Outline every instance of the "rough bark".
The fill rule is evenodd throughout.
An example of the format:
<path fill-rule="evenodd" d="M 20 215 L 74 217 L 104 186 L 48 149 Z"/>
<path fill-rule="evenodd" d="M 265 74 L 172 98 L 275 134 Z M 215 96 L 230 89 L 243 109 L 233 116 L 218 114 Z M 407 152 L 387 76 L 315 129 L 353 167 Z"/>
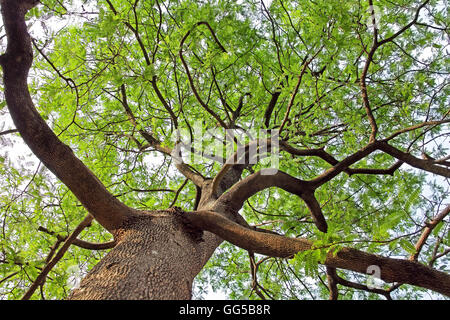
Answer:
<path fill-rule="evenodd" d="M 98 299 L 105 300 L 118 299 L 122 300 L 135 299 L 190 299 L 193 280 L 208 260 L 221 240 L 209 232 L 199 233 L 195 230 L 189 230 L 181 220 L 175 209 L 138 215 L 128 220 L 115 235 L 118 243 L 89 273 L 82 281 L 79 288 L 73 291 L 69 298 L 74 300 L 85 299 Z"/>

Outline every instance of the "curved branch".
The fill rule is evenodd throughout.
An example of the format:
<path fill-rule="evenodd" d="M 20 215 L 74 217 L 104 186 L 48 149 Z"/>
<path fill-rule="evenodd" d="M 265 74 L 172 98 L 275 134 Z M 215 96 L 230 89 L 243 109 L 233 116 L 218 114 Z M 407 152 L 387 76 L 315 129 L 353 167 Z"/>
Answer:
<path fill-rule="evenodd" d="M 27 82 L 28 73 L 32 63 L 33 57 L 31 41 L 25 21 L 25 13 L 37 3 L 33 0 L 1 0 L 1 6 L 8 44 L 5 54 L 1 56 L 0 63 L 4 71 L 5 98 L 12 118 L 17 129 L 26 143 L 37 157 L 70 189 L 83 205 L 95 218 L 100 224 L 110 231 L 116 229 L 128 217 L 135 211 L 123 204 L 110 193 L 95 175 L 76 157 L 71 148 L 64 144 L 54 133 L 36 110 L 29 92 Z"/>
<path fill-rule="evenodd" d="M 450 297 L 450 275 L 413 261 L 384 257 L 350 248 L 343 248 L 336 253 L 329 252 L 323 264 L 330 267 L 339 268 L 367 274 L 369 268 L 377 265 L 380 269 L 380 278 L 386 282 L 398 282 L 426 288 Z M 239 247 L 252 252 L 274 257 L 288 258 L 300 252 L 312 249 L 312 242 L 303 238 L 290 238 L 274 234 L 255 231 L 244 227 L 232 221 L 213 211 L 197 211 L 184 213 L 182 217 L 200 229 L 214 233 L 223 239 Z"/>
<path fill-rule="evenodd" d="M 265 111 L 264 117 L 265 121 L 264 123 L 266 128 L 269 128 L 271 116 L 280 95 L 281 95 L 281 91 L 275 91 L 271 96 L 271 100 L 270 100 L 268 105 Z"/>
<path fill-rule="evenodd" d="M 183 47 L 184 43 L 190 34 L 192 30 L 191 28 L 182 39 L 180 45 L 179 55 L 186 72 L 190 86 L 197 100 L 204 109 L 214 117 L 223 128 L 228 128 L 225 122 L 211 109 L 209 107 L 203 100 L 200 96 L 196 88 L 188 66 L 184 58 L 183 53 Z M 194 28 L 201 25 L 206 25 L 211 33 L 215 41 L 223 52 L 227 52 L 221 44 L 217 38 L 212 28 L 207 22 L 202 21 L 197 23 L 192 27 Z"/>
<path fill-rule="evenodd" d="M 234 211 L 238 211 L 243 205 L 246 200 L 258 192 L 271 187 L 277 187 L 296 195 L 303 199 L 310 211 L 313 221 L 319 230 L 323 232 L 327 232 L 327 224 L 322 212 L 320 205 L 314 195 L 314 190 L 315 190 L 309 182 L 298 179 L 280 171 L 274 174 L 270 170 L 267 175 L 265 175 L 266 171 L 264 169 L 249 176 L 237 183 L 226 193 L 220 196 L 217 201 L 219 203 L 223 203 Z"/>
<path fill-rule="evenodd" d="M 72 241 L 72 244 L 81 248 L 91 250 L 104 250 L 113 248 L 116 244 L 116 241 L 112 241 L 101 243 L 95 243 L 83 240 L 77 238 Z M 66 241 L 68 237 L 62 236 L 41 226 L 38 229 L 38 230 L 46 233 L 52 235 L 56 236 L 56 237 L 60 244 L 61 241 L 62 242 Z M 55 246 L 55 250 L 56 248 L 58 246 Z M 51 254 L 50 257 L 52 256 Z"/>

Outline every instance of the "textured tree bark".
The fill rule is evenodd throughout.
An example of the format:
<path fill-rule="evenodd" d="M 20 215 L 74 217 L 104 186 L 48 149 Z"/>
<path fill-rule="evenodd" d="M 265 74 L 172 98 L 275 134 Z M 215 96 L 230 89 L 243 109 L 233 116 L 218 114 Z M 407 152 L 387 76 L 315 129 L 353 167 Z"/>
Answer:
<path fill-rule="evenodd" d="M 388 145 L 386 141 L 375 141 L 338 163 L 331 159 L 333 167 L 318 177 L 308 182 L 293 178 L 281 172 L 264 178 L 258 173 L 239 181 L 244 166 L 233 166 L 216 181 L 204 178 L 178 163 L 177 168 L 201 190 L 201 196 L 198 200 L 198 212 L 187 213 L 174 209 L 151 212 L 141 212 L 126 206 L 113 196 L 97 178 L 53 132 L 35 109 L 27 85 L 28 72 L 32 62 L 32 48 L 25 21 L 25 13 L 36 4 L 37 0 L 0 0 L 3 20 L 8 41 L 7 51 L 0 58 L 0 64 L 4 71 L 5 97 L 13 121 L 24 140 L 38 158 L 68 187 L 98 222 L 115 236 L 116 245 L 88 274 L 83 280 L 80 287 L 72 292 L 69 299 L 190 299 L 193 281 L 223 239 L 252 252 L 277 257 L 287 258 L 298 252 L 311 249 L 312 243 L 307 239 L 285 237 L 250 228 L 238 212 L 247 198 L 259 191 L 274 186 L 281 188 L 298 195 L 307 203 L 320 230 L 326 232 L 326 223 L 318 203 L 313 197 L 313 190 L 342 172 L 348 172 L 349 166 L 376 150 L 381 150 L 410 165 L 447 177 L 450 171 L 400 151 Z M 430 289 L 450 296 L 450 275 L 441 272 L 412 261 L 387 258 L 345 247 L 335 255 L 329 253 L 323 263 L 328 266 L 364 273 L 372 266 L 380 266 L 380 278 L 389 282 L 407 283 Z M 164 147 L 159 147 L 165 153 L 170 153 Z M 148 143 L 156 143 L 149 136 Z"/>
<path fill-rule="evenodd" d="M 190 299 L 192 294 L 192 286 L 194 278 L 198 274 L 222 240 L 209 232 L 199 233 L 189 228 L 179 217 L 178 213 L 173 210 L 162 211 L 139 215 L 128 220 L 115 234 L 118 243 L 88 274 L 82 281 L 79 288 L 75 289 L 68 298 L 73 300 L 88 299 L 116 300 L 155 299 Z"/>

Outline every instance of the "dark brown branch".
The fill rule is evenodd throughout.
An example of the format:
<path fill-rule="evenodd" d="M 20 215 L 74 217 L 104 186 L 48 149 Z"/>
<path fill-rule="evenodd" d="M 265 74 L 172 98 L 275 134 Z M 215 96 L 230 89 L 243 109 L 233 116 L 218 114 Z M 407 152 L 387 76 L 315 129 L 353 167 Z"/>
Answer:
<path fill-rule="evenodd" d="M 9 134 L 13 133 L 17 133 L 19 131 L 16 129 L 9 129 L 11 130 L 6 130 L 2 132 L 0 132 L 0 136 Z"/>
<path fill-rule="evenodd" d="M 335 268 L 331 268 L 327 267 L 327 272 L 328 276 L 332 278 L 335 284 L 339 284 L 347 287 L 359 290 L 361 290 L 382 295 L 386 297 L 386 299 L 391 300 L 390 293 L 391 291 L 375 288 L 370 288 L 364 285 L 357 283 L 352 282 L 347 280 L 343 278 L 338 275 Z"/>
<path fill-rule="evenodd" d="M 151 83 L 154 90 L 157 95 L 158 99 L 160 100 L 167 112 L 168 112 L 175 127 L 176 128 L 178 128 L 178 122 L 177 117 L 170 106 L 169 105 L 159 89 L 159 88 L 157 85 L 157 77 L 155 74 L 152 78 Z"/>
<path fill-rule="evenodd" d="M 1 0 L 1 7 L 5 29 L 8 40 L 8 45 L 5 54 L 1 56 L 0 61 L 3 71 L 6 101 L 12 118 L 17 129 L 26 143 L 37 157 L 67 186 L 102 226 L 111 231 L 118 227 L 127 217 L 133 214 L 134 210 L 126 206 L 113 196 L 98 179 L 74 154 L 70 147 L 61 142 L 36 110 L 29 92 L 27 82 L 28 73 L 32 63 L 32 47 L 25 20 L 25 13 L 37 3 L 32 0 L 13 1 L 9 0 Z"/>
<path fill-rule="evenodd" d="M 186 185 L 189 180 L 190 179 L 185 179 L 185 180 L 181 186 L 180 186 L 176 192 L 173 200 L 169 207 L 170 208 L 174 206 L 177 200 L 180 193 Z"/>
<path fill-rule="evenodd" d="M 413 261 L 383 257 L 378 255 L 368 253 L 351 248 L 342 248 L 336 253 L 329 252 L 324 262 L 325 266 L 344 269 L 366 274 L 372 266 L 379 266 L 381 279 L 386 282 L 400 282 L 426 288 L 450 297 L 450 275 L 433 269 Z M 303 238 L 289 238 L 269 233 L 263 233 L 246 228 L 212 211 L 198 211 L 186 213 L 182 216 L 194 225 L 203 230 L 209 231 L 219 236 L 223 239 L 239 247 L 252 252 L 274 257 L 289 258 L 299 252 L 312 250 L 312 242 Z"/>
<path fill-rule="evenodd" d="M 149 189 L 139 189 L 130 187 L 126 181 L 124 180 L 121 181 L 132 191 L 145 193 L 154 192 L 170 192 L 174 193 L 177 191 L 170 189 L 165 188 Z"/>
<path fill-rule="evenodd" d="M 442 167 L 438 165 L 434 164 L 433 160 L 425 160 L 417 158 L 410 154 L 402 151 L 392 146 L 385 142 L 379 143 L 377 148 L 382 151 L 401 161 L 402 161 L 416 168 L 424 170 L 445 177 L 450 178 L 450 169 Z"/>
<path fill-rule="evenodd" d="M 362 174 L 383 175 L 390 175 L 392 176 L 396 170 L 397 170 L 402 166 L 403 162 L 401 161 L 397 161 L 397 162 L 393 164 L 393 165 L 386 169 L 366 168 L 348 168 L 348 169 L 344 171 L 350 175 L 357 174 Z"/>
<path fill-rule="evenodd" d="M 265 123 L 266 128 L 269 128 L 271 116 L 276 104 L 281 93 L 281 91 L 276 91 L 276 92 L 272 94 L 271 99 L 265 111 L 264 117 L 265 121 L 264 123 Z"/>
<path fill-rule="evenodd" d="M 359 161 L 367 156 L 376 150 L 379 143 L 375 141 L 375 142 L 369 144 L 364 147 L 341 161 L 317 177 L 312 180 L 313 185 L 317 187 L 329 181 L 342 172 L 345 172 L 349 167 L 351 165 Z"/>
<path fill-rule="evenodd" d="M 258 140 L 252 141 L 245 145 L 238 146 L 238 150 L 228 158 L 220 170 L 213 179 L 212 186 L 212 195 L 219 196 L 236 182 L 239 178 L 244 168 L 255 161 L 257 156 L 262 157 L 263 152 L 270 152 L 272 143 L 271 139 L 264 140 L 266 141 Z M 251 150 L 255 150 L 259 147 L 260 149 L 254 157 L 248 153 Z M 235 175 L 231 179 L 227 179 L 228 177 Z M 230 180 L 226 184 L 224 180 Z"/>
<path fill-rule="evenodd" d="M 448 206 L 445 208 L 429 222 L 426 223 L 426 227 L 424 229 L 420 237 L 416 243 L 415 245 L 416 253 L 410 256 L 410 260 L 417 260 L 418 257 L 421 251 L 433 229 L 437 226 L 437 224 L 443 220 L 450 212 L 450 205 L 446 205 Z"/>
<path fill-rule="evenodd" d="M 226 115 L 231 127 L 233 122 L 230 115 L 231 113 L 232 115 L 233 111 L 232 109 L 226 101 L 226 100 L 218 83 L 216 77 L 215 69 L 214 66 L 211 66 L 211 72 L 213 80 L 214 83 L 217 89 L 218 94 Z"/>
<path fill-rule="evenodd" d="M 85 218 L 75 229 L 71 234 L 65 241 L 61 248 L 57 253 L 47 264 L 29 288 L 22 298 L 22 300 L 29 300 L 37 288 L 44 283 L 46 278 L 48 274 L 56 264 L 63 256 L 73 242 L 84 229 L 90 225 L 93 219 L 92 215 L 88 214 Z"/>
<path fill-rule="evenodd" d="M 194 182 L 195 185 L 201 186 L 205 180 L 203 176 L 198 173 L 193 171 L 189 166 L 181 161 L 180 149 L 179 145 L 173 150 L 169 148 L 162 146 L 161 142 L 157 139 L 149 132 L 140 128 L 139 132 L 142 137 L 156 150 L 166 155 L 170 156 L 175 159 L 177 169 L 187 178 Z M 131 124 L 135 127 L 137 126 L 137 120 L 128 104 L 125 85 L 123 85 L 120 87 L 122 98 L 120 101 L 125 110 L 126 113 Z"/>
<path fill-rule="evenodd" d="M 230 188 L 228 192 L 220 196 L 217 201 L 218 203 L 222 203 L 229 207 L 232 210 L 237 212 L 243 205 L 246 200 L 258 192 L 271 187 L 277 187 L 296 195 L 303 199 L 310 211 L 313 221 L 319 230 L 323 232 L 327 232 L 327 224 L 323 215 L 321 208 L 314 195 L 314 190 L 315 190 L 309 182 L 298 179 L 280 171 L 274 174 L 269 174 L 265 175 L 265 170 L 263 169 L 243 179 Z"/>
<path fill-rule="evenodd" d="M 428 264 L 431 268 L 432 267 L 436 260 L 444 256 L 445 256 L 450 253 L 450 248 L 445 249 L 443 252 L 442 252 L 433 256 L 429 261 Z"/>
<path fill-rule="evenodd" d="M 266 300 L 265 296 L 263 295 L 259 289 L 260 286 L 257 279 L 257 274 L 259 265 L 260 264 L 256 263 L 254 253 L 250 252 L 249 252 L 250 268 L 252 279 L 252 291 L 254 291 L 262 300 Z"/>
<path fill-rule="evenodd" d="M 193 208 L 193 210 L 197 210 L 201 199 L 202 197 L 202 189 L 198 186 L 196 184 L 195 188 L 196 186 L 196 193 L 195 200 Z"/>
<path fill-rule="evenodd" d="M 155 54 L 151 60 L 142 39 L 139 34 L 137 16 L 136 11 L 134 5 L 133 10 L 135 17 L 136 28 L 134 27 L 128 22 L 124 22 L 125 26 L 132 31 L 139 45 L 141 50 L 144 57 L 145 62 L 147 66 L 151 66 L 155 60 Z M 169 105 L 166 100 L 163 96 L 157 85 L 157 77 L 155 74 L 150 81 L 155 92 L 158 98 L 161 102 L 163 106 L 169 114 L 174 124 L 175 128 L 178 128 L 178 123 L 177 118 L 172 109 Z M 114 7 L 111 2 L 107 0 L 107 2 L 115 16 L 119 13 L 117 11 Z M 159 2 L 158 5 L 159 8 Z M 159 37 L 159 31 L 158 34 Z M 155 52 L 156 55 L 156 49 Z"/>
<path fill-rule="evenodd" d="M 214 32 L 211 27 L 207 22 L 202 21 L 195 24 L 192 29 L 187 32 L 185 36 L 181 39 L 180 46 L 179 55 L 186 72 L 187 77 L 192 90 L 197 100 L 203 108 L 217 120 L 220 125 L 224 128 L 228 127 L 224 121 L 206 104 L 200 96 L 196 88 L 187 63 L 184 58 L 183 53 L 183 47 L 184 43 L 189 36 L 192 30 L 198 26 L 203 25 L 207 26 L 213 37 L 215 41 L 219 46 L 223 52 L 227 52 L 218 40 Z"/>
<path fill-rule="evenodd" d="M 339 292 L 337 285 L 337 283 L 336 276 L 337 276 L 335 268 L 329 267 L 328 266 L 326 267 L 327 273 L 328 286 L 330 293 L 329 300 L 338 300 Z"/>
<path fill-rule="evenodd" d="M 17 272 L 14 272 L 5 277 L 6 278 L 0 279 L 0 284 L 1 284 L 9 279 L 13 277 L 19 273 L 19 271 L 15 271 Z"/>
<path fill-rule="evenodd" d="M 405 128 L 399 130 L 394 133 L 388 137 L 382 140 L 387 142 L 387 141 L 391 140 L 401 134 L 419 129 L 420 128 L 428 126 L 433 126 L 433 127 L 441 124 L 450 123 L 450 118 L 446 120 L 432 121 L 428 121 Z"/>
<path fill-rule="evenodd" d="M 290 111 L 293 105 L 300 86 L 302 81 L 303 76 L 305 73 L 308 66 L 318 54 L 319 54 L 323 47 L 321 47 L 312 58 L 308 59 L 305 57 L 301 71 L 298 77 L 298 80 L 293 92 L 292 92 L 283 121 L 280 126 L 279 131 L 280 135 L 282 131 L 289 118 Z"/>
<path fill-rule="evenodd" d="M 371 127 L 371 133 L 370 137 L 369 142 L 374 142 L 376 138 L 378 132 L 378 128 L 370 103 L 368 95 L 366 79 L 370 65 L 373 60 L 373 57 L 378 46 L 376 44 L 376 39 L 374 36 L 374 44 L 371 50 L 368 54 L 368 56 L 360 78 L 361 95 L 363 100 L 364 107 Z"/>
<path fill-rule="evenodd" d="M 420 10 L 424 8 L 423 7 L 429 3 L 429 0 L 425 0 L 418 8 L 414 16 L 413 20 L 399 30 L 391 36 L 378 42 L 378 46 L 380 46 L 384 44 L 392 41 L 407 30 L 413 25 L 417 22 L 420 14 Z"/>
<path fill-rule="evenodd" d="M 73 240 L 72 244 L 81 248 L 82 248 L 90 250 L 104 250 L 113 248 L 116 244 L 116 242 L 115 241 L 111 241 L 102 243 L 96 243 L 85 241 L 77 238 Z M 67 240 L 68 236 L 62 236 L 41 226 L 38 229 L 38 231 L 44 232 L 51 235 L 56 236 L 56 237 L 59 242 L 63 242 Z M 50 260 L 52 256 L 53 255 L 49 255 L 50 259 L 47 260 Z"/>
<path fill-rule="evenodd" d="M 370 143 L 375 141 L 378 132 L 378 128 L 370 103 L 368 95 L 367 86 L 366 80 L 370 65 L 373 61 L 375 53 L 379 47 L 387 43 L 393 41 L 397 37 L 407 30 L 414 24 L 416 23 L 419 17 L 420 10 L 430 1 L 428 0 L 419 6 L 412 21 L 399 30 L 391 36 L 378 42 L 378 29 L 376 25 L 376 21 L 373 21 L 374 30 L 373 41 L 371 49 L 368 54 L 360 79 L 361 93 L 365 110 L 371 127 L 371 133 L 369 141 Z M 369 5 L 373 6 L 373 1 L 369 0 Z M 375 19 L 375 13 L 371 12 L 373 19 Z"/>
<path fill-rule="evenodd" d="M 322 159 L 335 167 L 340 162 L 322 148 L 312 149 L 298 149 L 293 147 L 284 141 L 280 141 L 280 148 L 285 151 L 293 155 L 300 156 L 311 156 L 318 157 Z M 400 168 L 403 163 L 402 161 L 398 161 L 390 167 L 386 169 L 368 168 L 353 168 L 347 167 L 342 170 L 349 175 L 360 174 L 366 174 L 393 175 L 396 170 Z"/>

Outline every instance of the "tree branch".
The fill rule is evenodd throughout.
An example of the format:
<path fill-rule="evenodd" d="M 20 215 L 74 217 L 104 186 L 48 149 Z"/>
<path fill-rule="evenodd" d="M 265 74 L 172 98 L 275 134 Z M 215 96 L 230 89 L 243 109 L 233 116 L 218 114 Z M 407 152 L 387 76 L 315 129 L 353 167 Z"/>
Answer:
<path fill-rule="evenodd" d="M 71 234 L 65 241 L 61 248 L 57 253 L 47 264 L 29 288 L 22 298 L 22 300 L 29 300 L 35 291 L 39 286 L 43 284 L 48 274 L 51 270 L 56 264 L 64 255 L 70 246 L 82 231 L 92 223 L 93 217 L 92 215 L 88 214 L 84 219 L 75 229 Z"/>
<path fill-rule="evenodd" d="M 9 134 L 13 133 L 17 133 L 19 131 L 16 129 L 9 129 L 11 130 L 6 130 L 2 132 L 0 132 L 0 136 Z"/>
<path fill-rule="evenodd" d="M 6 53 L 1 56 L 0 62 L 4 72 L 5 97 L 12 118 L 17 129 L 26 143 L 37 157 L 67 186 L 102 226 L 111 231 L 117 228 L 128 217 L 134 214 L 134 210 L 123 204 L 110 193 L 94 174 L 77 158 L 69 147 L 59 140 L 34 107 L 28 88 L 27 81 L 28 74 L 33 58 L 31 41 L 25 21 L 25 13 L 37 3 L 33 0 L 1 0 L 1 9 L 8 42 Z"/>
<path fill-rule="evenodd" d="M 213 37 L 215 41 L 223 52 L 227 52 L 218 40 L 212 28 L 207 22 L 202 21 L 195 24 L 192 29 L 187 32 L 185 36 L 181 39 L 180 46 L 179 55 L 186 72 L 187 77 L 192 90 L 197 100 L 203 108 L 217 120 L 220 125 L 224 128 L 228 127 L 224 121 L 211 109 L 209 107 L 203 100 L 200 96 L 196 88 L 187 63 L 184 58 L 183 53 L 183 47 L 184 43 L 190 34 L 193 28 L 198 26 L 203 25 L 207 26 Z"/>
<path fill-rule="evenodd" d="M 335 284 L 339 284 L 348 287 L 359 290 L 361 290 L 373 293 L 380 294 L 386 297 L 386 299 L 391 300 L 390 293 L 391 291 L 375 288 L 370 288 L 364 285 L 357 283 L 352 282 L 347 280 L 343 278 L 338 275 L 335 268 L 333 268 L 327 267 L 327 272 L 328 276 L 332 278 Z"/>
<path fill-rule="evenodd" d="M 271 116 L 276 104 L 281 93 L 281 91 L 277 91 L 272 94 L 272 95 L 268 105 L 265 111 L 264 117 L 265 121 L 264 123 L 266 128 L 269 128 Z"/>
<path fill-rule="evenodd" d="M 166 155 L 170 156 L 175 159 L 177 169 L 187 178 L 191 180 L 195 185 L 201 186 L 204 182 L 205 178 L 198 173 L 193 171 L 187 164 L 183 163 L 181 158 L 179 145 L 175 150 L 162 146 L 160 141 L 154 137 L 151 133 L 141 128 L 138 132 L 139 132 L 142 137 L 154 148 L 158 151 Z M 128 103 L 125 85 L 123 84 L 120 88 L 122 99 L 119 100 L 124 108 L 130 122 L 135 128 L 138 124 L 136 118 L 133 113 Z"/>
<path fill-rule="evenodd" d="M 113 248 L 116 244 L 116 241 L 112 241 L 101 243 L 96 243 L 85 241 L 77 238 L 72 241 L 72 244 L 81 248 L 91 250 L 104 250 Z M 56 236 L 56 237 L 59 242 L 63 242 L 67 240 L 68 237 L 62 236 L 41 226 L 39 228 L 38 226 L 38 231 L 44 232 L 51 235 Z"/>
<path fill-rule="evenodd" d="M 416 243 L 415 245 L 416 253 L 410 256 L 410 260 L 417 260 L 421 250 L 425 244 L 428 238 L 432 231 L 437 225 L 440 222 L 450 213 L 450 205 L 446 205 L 448 206 L 445 208 L 429 222 L 427 223 L 420 237 Z"/>
<path fill-rule="evenodd" d="M 327 266 L 349 270 L 360 273 L 367 274 L 367 270 L 374 266 L 379 266 L 381 279 L 386 282 L 400 282 L 426 288 L 450 297 L 450 275 L 433 269 L 413 261 L 383 257 L 378 255 L 368 253 L 351 248 L 342 248 L 336 253 L 329 252 L 323 264 Z M 299 252 L 312 250 L 312 242 L 303 238 L 290 238 L 274 234 L 255 231 L 244 227 L 212 211 L 185 212 L 182 217 L 200 229 L 214 233 L 223 239 L 239 247 L 252 252 L 274 257 L 289 258 Z"/>
<path fill-rule="evenodd" d="M 232 210 L 236 212 L 241 208 L 247 199 L 258 192 L 271 187 L 277 187 L 296 195 L 303 199 L 310 211 L 313 221 L 319 230 L 323 232 L 327 232 L 327 224 L 323 215 L 321 208 L 314 195 L 314 190 L 315 190 L 309 182 L 298 179 L 280 171 L 274 174 L 265 175 L 265 168 L 243 179 L 230 188 L 228 192 L 222 195 L 218 198 L 217 202 L 224 204 Z"/>
<path fill-rule="evenodd" d="M 393 139 L 399 135 L 408 132 L 416 130 L 423 127 L 430 126 L 436 126 L 441 124 L 450 123 L 450 118 L 446 120 L 428 121 L 424 122 L 405 128 L 399 130 L 395 132 L 392 135 L 382 140 L 387 142 L 388 141 Z"/>
<path fill-rule="evenodd" d="M 329 300 L 338 300 L 339 291 L 337 285 L 337 279 L 336 269 L 331 267 L 326 266 L 327 274 L 328 286 L 330 293 Z"/>
<path fill-rule="evenodd" d="M 377 147 L 379 150 L 383 151 L 388 154 L 395 158 L 404 162 L 416 168 L 424 170 L 445 177 L 450 178 L 450 169 L 445 168 L 435 164 L 433 160 L 425 160 L 417 158 L 410 154 L 402 151 L 390 145 L 386 142 L 380 142 Z"/>

